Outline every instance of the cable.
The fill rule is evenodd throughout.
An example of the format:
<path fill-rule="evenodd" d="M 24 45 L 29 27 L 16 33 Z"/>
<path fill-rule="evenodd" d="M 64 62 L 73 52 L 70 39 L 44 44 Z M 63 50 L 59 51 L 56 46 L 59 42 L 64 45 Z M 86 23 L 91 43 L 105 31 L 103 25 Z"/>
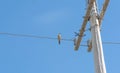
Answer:
<path fill-rule="evenodd" d="M 37 38 L 44 39 L 49 39 L 56 40 L 57 38 L 50 37 L 42 36 L 31 35 L 25 34 L 16 34 L 4 32 L 0 32 L 1 35 L 8 35 L 12 36 L 25 37 Z M 69 41 L 73 41 L 73 39 L 62 39 L 60 40 Z"/>
<path fill-rule="evenodd" d="M 16 34 L 4 32 L 0 32 L 0 35 L 8 35 L 12 36 L 25 37 L 37 38 L 42 39 L 46 39 L 57 40 L 57 38 L 52 37 L 40 36 L 33 35 L 23 34 Z M 120 46 L 120 42 L 103 42 L 103 44 L 119 44 Z M 67 39 L 64 38 L 60 40 L 67 41 L 73 41 L 73 39 Z M 83 46 L 88 46 L 86 45 L 80 45 Z M 82 42 L 86 42 L 88 41 L 84 41 Z"/>
<path fill-rule="evenodd" d="M 120 44 L 120 42 L 103 42 L 103 44 Z"/>
<path fill-rule="evenodd" d="M 42 39 L 48 39 L 57 40 L 57 38 L 50 37 L 40 36 L 31 35 L 23 34 L 16 34 L 4 32 L 0 32 L 1 35 L 8 35 L 12 36 L 25 37 L 37 38 Z M 73 39 L 62 39 L 60 40 L 67 41 L 73 41 Z M 79 46 L 87 47 L 87 45 L 81 45 Z"/>

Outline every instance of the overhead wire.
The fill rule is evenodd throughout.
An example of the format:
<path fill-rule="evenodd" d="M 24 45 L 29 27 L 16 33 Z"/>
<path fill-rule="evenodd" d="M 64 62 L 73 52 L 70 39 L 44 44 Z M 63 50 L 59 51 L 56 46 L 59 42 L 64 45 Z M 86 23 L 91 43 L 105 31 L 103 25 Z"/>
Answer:
<path fill-rule="evenodd" d="M 25 37 L 37 38 L 42 39 L 49 39 L 56 40 L 58 38 L 44 36 L 38 36 L 34 35 L 22 34 L 16 34 L 5 32 L 0 32 L 1 35 L 8 35 L 12 36 Z M 63 39 L 65 38 L 61 39 L 61 40 L 68 41 L 73 41 L 73 39 Z"/>
<path fill-rule="evenodd" d="M 120 44 L 120 42 L 103 42 L 103 44 Z"/>
<path fill-rule="evenodd" d="M 0 32 L 0 35 L 6 35 L 18 37 L 28 37 L 33 38 L 46 39 L 57 40 L 58 38 L 49 37 L 43 36 L 30 35 L 26 34 L 17 34 L 5 32 Z M 73 41 L 73 39 L 66 39 L 62 38 L 61 40 L 66 41 Z M 82 46 L 86 47 L 88 45 L 79 45 Z"/>
<path fill-rule="evenodd" d="M 53 37 L 41 36 L 32 35 L 24 34 L 17 34 L 5 32 L 0 32 L 0 35 L 6 35 L 19 37 L 28 37 L 33 38 L 46 39 L 57 40 L 58 38 Z M 103 42 L 103 44 L 119 44 L 120 46 L 120 42 Z M 60 40 L 67 41 L 74 41 L 74 39 L 69 39 L 63 38 Z M 83 46 L 88 46 L 86 45 L 80 45 Z M 88 42 L 86 41 L 85 41 L 83 42 Z"/>

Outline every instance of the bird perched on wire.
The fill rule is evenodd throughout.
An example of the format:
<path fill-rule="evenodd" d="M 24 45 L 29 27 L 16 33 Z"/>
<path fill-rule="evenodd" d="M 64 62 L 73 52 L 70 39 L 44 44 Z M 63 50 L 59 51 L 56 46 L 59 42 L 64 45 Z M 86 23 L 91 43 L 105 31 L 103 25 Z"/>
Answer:
<path fill-rule="evenodd" d="M 58 42 L 60 45 L 61 41 L 61 34 L 59 32 L 58 37 Z"/>

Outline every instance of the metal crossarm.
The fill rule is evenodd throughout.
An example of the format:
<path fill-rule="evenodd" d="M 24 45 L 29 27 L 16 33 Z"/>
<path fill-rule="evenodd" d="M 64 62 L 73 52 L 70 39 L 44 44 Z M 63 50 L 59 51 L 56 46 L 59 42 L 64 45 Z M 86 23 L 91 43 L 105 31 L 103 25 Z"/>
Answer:
<path fill-rule="evenodd" d="M 74 48 L 74 50 L 78 50 L 79 47 L 82 39 L 82 37 L 84 34 L 84 33 L 88 19 L 89 19 L 90 14 L 93 4 L 93 2 L 96 0 L 90 0 L 90 2 L 88 6 L 84 20 L 81 28 L 79 34 L 77 41 L 77 43 Z"/>
<path fill-rule="evenodd" d="M 104 4 L 103 5 L 102 9 L 100 13 L 100 17 L 99 24 L 100 26 L 105 13 L 110 0 L 105 0 Z"/>

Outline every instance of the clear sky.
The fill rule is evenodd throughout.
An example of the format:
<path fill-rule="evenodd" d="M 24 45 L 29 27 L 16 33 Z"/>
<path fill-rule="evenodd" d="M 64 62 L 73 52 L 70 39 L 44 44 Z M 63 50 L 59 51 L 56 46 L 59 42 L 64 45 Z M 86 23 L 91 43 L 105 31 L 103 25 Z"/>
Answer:
<path fill-rule="evenodd" d="M 73 48 L 74 46 L 72 41 L 62 41 L 60 46 L 57 41 L 58 40 L 42 39 L 23 37 L 17 37 L 13 36 L 3 35 L 0 34 L 0 73 L 95 73 L 94 68 L 93 52 L 88 53 L 87 51 L 87 47 L 82 47 L 82 45 L 76 53 Z M 85 0 L 0 0 L 0 32 L 6 32 L 18 34 L 27 34 L 41 36 L 55 37 L 56 38 L 58 33 L 61 33 L 63 39 L 64 38 L 74 38 L 75 36 L 74 32 L 78 32 L 80 28 L 83 21 L 83 17 L 85 13 L 86 9 L 86 5 Z M 119 26 L 120 16 L 120 1 L 118 0 L 117 1 L 111 0 L 108 8 L 104 17 L 102 24 L 102 29 L 101 34 L 103 42 L 105 41 L 110 42 L 120 42 L 120 24 Z M 106 66 L 107 70 L 107 73 L 120 73 L 120 45 L 109 45 L 103 44 L 104 53 Z M 90 32 L 86 30 L 85 34 L 87 36 L 83 37 L 82 44 L 86 44 L 87 43 L 83 41 L 87 41 L 91 36 Z M 98 4 L 101 9 L 101 5 L 104 0 L 99 0 Z M 88 29 L 89 27 L 89 22 L 87 27 Z"/>

